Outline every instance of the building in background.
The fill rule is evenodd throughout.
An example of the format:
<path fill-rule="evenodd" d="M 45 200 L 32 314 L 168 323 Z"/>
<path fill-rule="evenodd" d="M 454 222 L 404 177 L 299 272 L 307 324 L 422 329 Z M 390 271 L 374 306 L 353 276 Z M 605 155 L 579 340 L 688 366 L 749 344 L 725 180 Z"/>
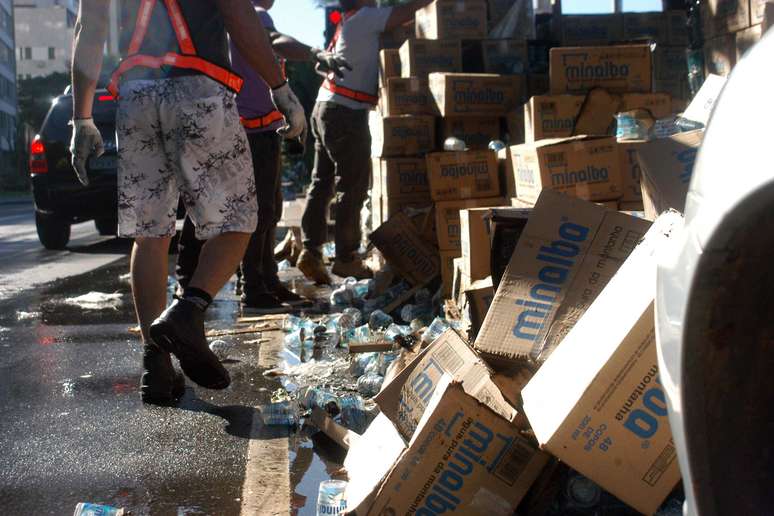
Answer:
<path fill-rule="evenodd" d="M 22 79 L 46 76 L 56 72 L 68 73 L 70 69 L 73 33 L 78 9 L 78 0 L 14 0 L 15 16 L 17 76 Z"/>
<path fill-rule="evenodd" d="M 13 4 L 11 0 L 0 0 L 0 184 L 8 173 L 14 173 L 16 164 L 16 135 L 17 113 L 16 74 L 15 56 Z"/>

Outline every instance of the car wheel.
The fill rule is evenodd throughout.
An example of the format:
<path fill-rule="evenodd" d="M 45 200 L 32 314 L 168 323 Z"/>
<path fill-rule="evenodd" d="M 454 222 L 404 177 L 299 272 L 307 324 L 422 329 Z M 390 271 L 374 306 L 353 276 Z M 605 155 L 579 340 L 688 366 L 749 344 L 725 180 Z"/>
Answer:
<path fill-rule="evenodd" d="M 117 218 L 113 217 L 103 217 L 95 219 L 95 226 L 99 234 L 105 236 L 115 236 L 117 233 L 118 223 Z"/>
<path fill-rule="evenodd" d="M 64 249 L 69 241 L 71 225 L 56 218 L 36 212 L 35 217 L 37 232 L 40 242 L 46 249 L 55 250 L 60 250 Z"/>

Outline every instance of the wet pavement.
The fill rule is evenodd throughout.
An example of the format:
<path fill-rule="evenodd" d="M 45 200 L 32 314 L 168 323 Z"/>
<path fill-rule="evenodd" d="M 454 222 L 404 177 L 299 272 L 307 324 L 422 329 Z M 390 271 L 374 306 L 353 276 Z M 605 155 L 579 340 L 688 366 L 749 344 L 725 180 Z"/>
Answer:
<path fill-rule="evenodd" d="M 0 406 L 4 407 L 0 427 L 0 509 L 3 515 L 69 514 L 78 502 L 87 501 L 125 507 L 137 515 L 240 514 L 248 444 L 250 440 L 288 436 L 287 429 L 256 427 L 256 406 L 267 402 L 279 383 L 265 378 L 258 366 L 260 349 L 253 334 L 234 336 L 235 345 L 227 362 L 234 383 L 226 391 L 211 391 L 190 385 L 177 408 L 148 407 L 140 403 L 138 388 L 141 356 L 138 337 L 127 330 L 135 324 L 128 284 L 118 278 L 128 270 L 126 257 L 118 263 L 0 299 Z M 292 512 L 302 515 L 313 514 L 318 483 L 338 467 L 342 452 L 320 437 L 312 438 L 303 430 L 289 439 L 289 450 Z M 231 328 L 235 324 L 239 305 L 228 284 L 209 311 L 209 328 Z M 64 300 L 93 291 L 120 294 L 121 307 L 87 311 Z"/>

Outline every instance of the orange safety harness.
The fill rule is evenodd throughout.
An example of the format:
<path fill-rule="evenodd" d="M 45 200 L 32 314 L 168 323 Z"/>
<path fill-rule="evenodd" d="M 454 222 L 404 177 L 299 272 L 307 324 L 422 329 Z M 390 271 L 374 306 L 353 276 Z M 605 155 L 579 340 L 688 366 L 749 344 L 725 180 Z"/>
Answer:
<path fill-rule="evenodd" d="M 372 94 L 359 91 L 343 86 L 335 84 L 333 74 L 329 74 L 321 86 L 335 94 L 360 102 L 372 105 L 378 105 L 378 96 Z M 339 23 L 328 47 L 328 51 L 334 51 L 344 23 L 355 14 L 359 10 L 355 9 L 346 12 Z"/>
<path fill-rule="evenodd" d="M 144 67 L 157 69 L 166 66 L 195 70 L 222 84 L 236 93 L 240 91 L 244 80 L 240 76 L 229 70 L 198 56 L 188 27 L 177 0 L 163 0 L 178 42 L 180 53 L 168 52 L 160 56 L 155 56 L 139 54 L 140 49 L 149 28 L 152 12 L 156 5 L 156 0 L 142 0 L 127 54 L 112 75 L 107 89 L 117 99 L 119 81 L 122 74 L 135 67 Z"/>
<path fill-rule="evenodd" d="M 277 110 L 275 110 L 265 115 L 252 118 L 248 118 L 240 117 L 241 124 L 246 128 L 251 129 L 259 129 L 270 126 L 274 123 L 284 119 L 282 113 Z"/>

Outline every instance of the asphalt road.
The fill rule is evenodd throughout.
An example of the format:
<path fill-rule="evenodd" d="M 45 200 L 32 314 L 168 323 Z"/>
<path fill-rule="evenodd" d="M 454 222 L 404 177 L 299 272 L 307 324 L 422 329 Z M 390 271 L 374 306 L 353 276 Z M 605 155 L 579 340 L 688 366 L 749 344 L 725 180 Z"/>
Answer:
<path fill-rule="evenodd" d="M 227 362 L 234 383 L 226 391 L 210 391 L 189 385 L 178 408 L 145 407 L 139 400 L 140 350 L 138 338 L 127 330 L 135 324 L 128 283 L 118 278 L 128 270 L 128 243 L 96 235 L 91 223 L 74 228 L 71 249 L 59 252 L 44 251 L 37 241 L 29 205 L 1 205 L 0 210 L 0 402 L 0 515 L 69 515 L 81 500 L 127 508 L 135 515 L 191 515 L 284 514 L 293 505 L 299 514 L 313 514 L 316 487 L 327 466 L 312 451 L 312 440 L 297 434 L 289 445 L 287 429 L 262 426 L 258 405 L 266 403 L 279 384 L 264 378 L 261 371 L 275 362 L 255 341 L 256 334 L 233 338 L 234 347 Z M 232 328 L 239 306 L 228 285 L 209 312 L 209 328 Z M 120 294 L 118 307 L 86 309 L 67 300 L 93 291 Z M 250 506 L 264 509 L 245 511 L 243 491 L 253 499 Z M 295 496 L 290 481 L 300 486 Z M 273 341 L 282 342 L 278 332 Z M 264 474 L 274 469 L 273 478 Z"/>

